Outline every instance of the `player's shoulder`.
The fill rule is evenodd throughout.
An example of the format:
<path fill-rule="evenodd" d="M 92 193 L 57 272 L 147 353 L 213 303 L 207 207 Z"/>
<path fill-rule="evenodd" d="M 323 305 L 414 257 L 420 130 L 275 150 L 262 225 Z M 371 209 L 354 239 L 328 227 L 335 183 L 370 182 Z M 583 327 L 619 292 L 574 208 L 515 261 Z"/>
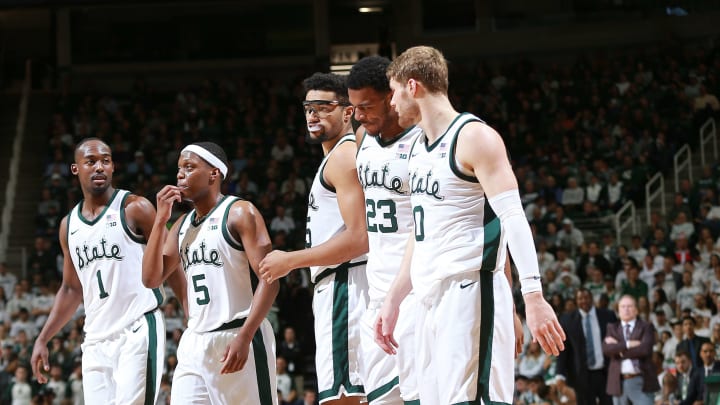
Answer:
<path fill-rule="evenodd" d="M 346 136 L 333 148 L 332 152 L 328 157 L 328 165 L 340 165 L 351 164 L 354 166 L 358 148 L 358 143 L 354 137 Z"/>
<path fill-rule="evenodd" d="M 232 200 L 230 204 L 227 208 L 228 212 L 228 221 L 235 219 L 240 219 L 240 217 L 253 217 L 260 214 L 256 206 L 250 201 L 237 197 L 229 196 Z"/>
<path fill-rule="evenodd" d="M 135 212 L 154 212 L 155 210 L 154 205 L 146 197 L 131 193 L 132 192 L 127 192 L 126 196 L 124 197 L 123 206 L 122 208 L 125 210 L 127 215 L 131 215 Z"/>
<path fill-rule="evenodd" d="M 475 152 L 482 152 L 495 153 L 500 149 L 505 150 L 505 145 L 503 139 L 497 131 L 489 125 L 482 121 L 478 120 L 473 120 L 466 123 L 460 130 L 457 136 L 457 143 L 461 146 L 457 150 L 468 149 L 479 149 Z"/>

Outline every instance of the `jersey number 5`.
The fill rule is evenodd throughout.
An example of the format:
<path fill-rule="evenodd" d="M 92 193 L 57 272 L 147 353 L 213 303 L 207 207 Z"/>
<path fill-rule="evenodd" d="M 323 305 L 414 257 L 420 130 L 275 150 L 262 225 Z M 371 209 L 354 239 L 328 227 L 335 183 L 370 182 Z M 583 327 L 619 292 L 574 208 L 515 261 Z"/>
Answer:
<path fill-rule="evenodd" d="M 203 297 L 196 297 L 196 301 L 198 305 L 207 305 L 210 301 L 209 292 L 207 286 L 199 284 L 199 281 L 205 280 L 205 274 L 197 274 L 192 276 L 193 285 L 195 292 L 200 293 Z"/>

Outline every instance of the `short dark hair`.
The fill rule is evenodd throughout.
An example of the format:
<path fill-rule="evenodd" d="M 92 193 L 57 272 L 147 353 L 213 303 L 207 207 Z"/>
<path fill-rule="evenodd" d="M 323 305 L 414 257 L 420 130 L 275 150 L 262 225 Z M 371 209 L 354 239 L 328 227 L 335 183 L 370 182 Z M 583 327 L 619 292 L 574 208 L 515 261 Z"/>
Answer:
<path fill-rule="evenodd" d="M 89 142 L 93 141 L 97 141 L 105 145 L 109 148 L 112 154 L 112 150 L 108 144 L 103 140 L 97 137 L 86 137 L 88 138 L 84 138 L 78 142 L 73 150 L 73 155 L 75 155 L 80 149 L 83 145 Z"/>
<path fill-rule="evenodd" d="M 684 324 L 684 321 L 689 320 L 690 320 L 693 325 L 696 325 L 696 321 L 694 317 L 687 315 L 688 316 L 683 316 L 681 320 Z"/>
<path fill-rule="evenodd" d="M 368 87 L 382 93 L 390 93 L 389 82 L 386 75 L 387 68 L 390 64 L 390 60 L 381 56 L 370 56 L 361 59 L 353 65 L 347 77 L 347 88 L 356 90 Z"/>
<path fill-rule="evenodd" d="M 683 356 L 689 359 L 692 359 L 690 352 L 684 349 L 678 349 L 675 354 L 675 357 L 679 357 Z"/>
<path fill-rule="evenodd" d="M 343 103 L 348 103 L 349 98 L 347 88 L 346 81 L 344 77 L 336 74 L 316 72 L 311 76 L 302 81 L 303 86 L 305 93 L 311 90 L 327 91 L 334 92 L 338 100 Z"/>

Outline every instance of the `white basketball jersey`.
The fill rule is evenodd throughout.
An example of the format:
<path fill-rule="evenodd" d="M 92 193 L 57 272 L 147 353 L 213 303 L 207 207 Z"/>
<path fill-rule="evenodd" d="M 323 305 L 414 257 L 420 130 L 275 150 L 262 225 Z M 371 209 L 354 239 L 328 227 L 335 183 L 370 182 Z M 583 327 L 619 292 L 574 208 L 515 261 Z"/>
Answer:
<path fill-rule="evenodd" d="M 408 163 L 411 148 L 416 138 L 422 131 L 419 127 L 412 127 L 389 142 L 384 142 L 380 137 L 365 135 L 359 147 L 356 162 L 359 178 L 364 191 L 369 244 L 368 262 L 366 268 L 369 287 L 369 296 L 371 300 L 382 300 L 399 270 L 409 235 L 413 228 L 412 208 L 410 201 Z"/>
<path fill-rule="evenodd" d="M 441 280 L 449 276 L 472 271 L 496 271 L 504 268 L 506 249 L 505 236 L 501 229 L 500 222 L 487 201 L 482 187 L 474 176 L 462 173 L 456 160 L 457 137 L 464 125 L 471 121 L 482 122 L 478 117 L 465 113 L 459 115 L 451 124 L 446 132 L 429 146 L 425 135 L 419 136 L 411 151 L 409 163 L 411 197 L 415 227 L 415 247 L 412 261 L 411 276 L 414 290 L 421 299 L 432 293 Z"/>
<path fill-rule="evenodd" d="M 344 142 L 355 142 L 355 134 L 348 134 L 343 136 L 324 158 L 316 174 L 311 187 L 309 197 L 306 230 L 306 247 L 308 248 L 322 244 L 346 228 L 338 205 L 337 196 L 334 188 L 325 182 L 323 172 L 328 160 L 336 148 Z M 341 263 L 329 266 L 310 266 L 312 282 L 316 282 L 318 277 L 324 270 L 335 267 Z M 365 261 L 367 255 L 363 254 L 349 262 Z"/>
<path fill-rule="evenodd" d="M 144 287 L 142 281 L 142 259 L 145 245 L 141 237 L 131 232 L 126 223 L 124 205 L 129 192 L 125 190 L 115 190 L 103 212 L 90 222 L 82 214 L 83 201 L 77 204 L 71 211 L 67 218 L 67 235 L 69 252 L 83 289 L 83 300 L 86 318 L 84 328 L 86 341 L 96 341 L 109 336 L 130 325 L 145 313 L 158 307 L 164 301 L 164 293 L 162 289 L 149 289 Z"/>
<path fill-rule="evenodd" d="M 242 244 L 233 237 L 228 229 L 227 220 L 231 206 L 238 198 L 225 196 L 206 216 L 198 221 L 195 209 L 185 216 L 178 232 L 179 251 L 183 268 L 187 279 L 189 315 L 188 320 L 188 329 L 199 333 L 211 331 L 232 320 L 245 318 L 249 314 L 253 296 L 250 274 L 251 269 Z"/>

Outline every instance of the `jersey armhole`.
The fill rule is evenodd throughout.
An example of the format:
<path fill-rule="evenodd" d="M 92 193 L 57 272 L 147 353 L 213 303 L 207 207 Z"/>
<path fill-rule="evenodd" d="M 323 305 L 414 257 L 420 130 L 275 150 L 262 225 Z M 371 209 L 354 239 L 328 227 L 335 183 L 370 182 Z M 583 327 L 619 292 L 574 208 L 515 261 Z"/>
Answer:
<path fill-rule="evenodd" d="M 241 242 L 237 241 L 230 232 L 228 226 L 228 219 L 230 210 L 232 206 L 235 202 L 240 201 L 240 198 L 233 198 L 228 204 L 223 215 L 221 224 L 223 237 L 226 242 L 233 248 L 240 251 L 244 251 L 244 248 Z"/>
<path fill-rule="evenodd" d="M 324 176 L 324 170 L 326 165 L 329 160 L 330 156 L 334 151 L 337 148 L 342 144 L 346 142 L 352 142 L 356 143 L 355 134 L 349 133 L 344 135 L 332 149 L 324 160 L 319 169 L 319 180 L 322 186 L 329 191 L 336 194 L 336 189 L 325 181 Z M 357 150 L 356 155 L 357 157 Z"/>
<path fill-rule="evenodd" d="M 361 147 L 364 142 L 364 141 L 367 136 L 367 132 L 365 129 L 363 132 L 363 135 L 360 141 L 357 145 L 358 146 L 356 152 L 356 159 L 361 149 L 360 147 Z"/>
<path fill-rule="evenodd" d="M 474 174 L 471 175 L 463 172 L 457 161 L 456 154 L 456 150 L 457 146 L 458 138 L 462 129 L 467 124 L 471 122 L 478 122 L 483 123 L 483 121 L 478 118 L 469 118 L 459 125 L 452 139 L 449 154 L 448 152 L 448 157 L 451 170 L 457 177 L 463 180 L 474 183 L 479 183 L 479 181 Z"/>
<path fill-rule="evenodd" d="M 129 227 L 127 223 L 125 209 L 125 204 L 128 197 L 130 194 L 129 192 L 125 194 L 120 202 L 120 208 L 119 206 L 120 214 L 120 221 L 123 229 L 128 236 L 135 242 L 141 244 L 146 244 L 145 238 L 140 235 L 135 234 Z"/>

